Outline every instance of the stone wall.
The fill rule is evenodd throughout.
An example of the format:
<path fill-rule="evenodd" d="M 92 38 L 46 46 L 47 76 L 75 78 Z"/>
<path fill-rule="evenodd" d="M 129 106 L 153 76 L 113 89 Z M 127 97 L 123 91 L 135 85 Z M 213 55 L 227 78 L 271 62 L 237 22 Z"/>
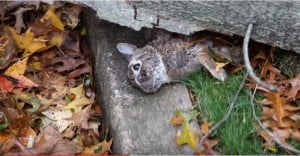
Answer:
<path fill-rule="evenodd" d="M 235 34 L 243 36 L 248 24 L 252 22 L 255 23 L 251 39 L 263 43 L 279 47 L 288 50 L 293 50 L 300 54 L 300 2 L 294 1 L 278 1 L 274 2 L 270 1 L 258 1 L 254 2 L 242 1 L 214 1 L 178 1 L 174 2 L 170 1 L 132 1 L 119 0 L 115 1 L 82 1 L 82 3 L 95 9 L 99 18 L 138 30 L 144 27 L 150 28 L 155 27 L 165 29 L 169 31 L 185 34 L 190 34 L 197 31 L 205 30 L 209 30 L 226 34 Z"/>

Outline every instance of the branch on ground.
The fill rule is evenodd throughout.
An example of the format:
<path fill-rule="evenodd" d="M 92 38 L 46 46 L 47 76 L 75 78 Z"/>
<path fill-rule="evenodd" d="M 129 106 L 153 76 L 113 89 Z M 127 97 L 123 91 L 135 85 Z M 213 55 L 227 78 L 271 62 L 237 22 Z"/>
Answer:
<path fill-rule="evenodd" d="M 278 91 L 278 88 L 275 86 L 267 83 L 263 81 L 255 75 L 253 68 L 251 66 L 249 59 L 248 49 L 248 45 L 250 37 L 251 31 L 252 31 L 253 23 L 249 24 L 244 38 L 243 45 L 243 51 L 245 66 L 248 72 L 250 77 L 259 85 L 269 90 L 274 91 Z"/>

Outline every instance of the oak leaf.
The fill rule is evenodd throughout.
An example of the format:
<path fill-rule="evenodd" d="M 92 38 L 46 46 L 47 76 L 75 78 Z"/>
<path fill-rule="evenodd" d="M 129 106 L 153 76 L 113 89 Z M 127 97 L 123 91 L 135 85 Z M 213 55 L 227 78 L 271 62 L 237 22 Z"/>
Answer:
<path fill-rule="evenodd" d="M 111 148 L 110 150 L 112 143 L 112 139 L 107 142 L 105 139 L 104 141 L 89 147 L 85 147 L 84 151 L 81 153 L 88 154 L 95 154 L 97 153 L 102 154 L 107 152 L 111 152 Z"/>
<path fill-rule="evenodd" d="M 74 122 L 70 120 L 68 120 L 72 117 L 73 113 L 71 110 L 58 110 L 56 111 L 52 110 L 48 110 L 41 113 L 47 117 L 48 118 L 52 120 L 50 121 L 54 127 L 55 126 L 58 130 L 59 132 L 63 132 L 70 124 L 74 124 Z"/>
<path fill-rule="evenodd" d="M 76 123 L 74 124 L 79 127 L 80 130 L 80 128 L 87 129 L 89 128 L 88 121 L 89 117 L 90 119 L 90 114 L 91 104 L 87 106 L 82 110 L 74 114 L 71 119 L 72 120 Z"/>

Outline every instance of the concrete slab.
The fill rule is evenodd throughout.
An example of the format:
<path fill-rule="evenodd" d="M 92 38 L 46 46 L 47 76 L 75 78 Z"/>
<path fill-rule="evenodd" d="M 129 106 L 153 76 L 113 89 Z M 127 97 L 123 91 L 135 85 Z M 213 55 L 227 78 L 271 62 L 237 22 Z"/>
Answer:
<path fill-rule="evenodd" d="M 126 0 L 108 1 L 100 1 L 86 0 L 80 2 L 96 10 L 99 17 L 103 19 L 139 30 L 143 27 L 153 28 L 152 27 L 162 28 L 166 30 L 183 34 L 189 34 L 198 31 L 206 30 L 218 32 L 229 35 L 234 34 L 244 36 L 246 30 L 249 23 L 254 23 L 251 39 L 266 44 L 282 48 L 288 50 L 293 50 L 300 54 L 300 37 L 299 33 L 300 29 L 300 1 L 199 1 L 192 0 L 180 1 L 130 1 Z"/>
<path fill-rule="evenodd" d="M 115 47 L 118 42 L 130 42 L 139 45 L 145 44 L 145 36 L 143 31 L 137 32 L 128 28 L 99 20 L 94 12 L 90 10 L 85 13 L 84 19 L 88 26 L 91 48 L 93 53 L 94 67 L 97 95 L 104 109 L 106 120 L 107 121 L 114 139 L 113 148 L 114 153 L 119 154 L 193 154 L 193 150 L 189 146 L 178 147 L 175 143 L 175 137 L 177 130 L 169 122 L 169 121 L 176 109 L 185 110 L 191 109 L 191 104 L 187 90 L 185 86 L 178 84 L 164 86 L 159 91 L 154 94 L 145 94 L 140 90 L 132 87 L 127 80 L 127 63 L 117 51 Z M 194 127 L 197 127 L 197 123 L 193 122 Z"/>

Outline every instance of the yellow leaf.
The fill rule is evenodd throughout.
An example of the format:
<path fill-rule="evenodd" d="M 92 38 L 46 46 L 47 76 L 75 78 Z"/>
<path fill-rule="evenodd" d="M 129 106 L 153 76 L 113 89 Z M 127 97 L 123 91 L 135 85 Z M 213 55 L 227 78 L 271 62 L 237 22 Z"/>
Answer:
<path fill-rule="evenodd" d="M 199 140 L 199 136 L 190 128 L 189 123 L 185 121 L 185 122 L 182 123 L 182 128 L 183 126 L 182 132 L 177 136 L 176 137 L 176 144 L 178 145 L 187 144 L 189 145 L 193 148 L 195 148 Z"/>
<path fill-rule="evenodd" d="M 18 61 L 10 66 L 5 72 L 4 74 L 8 76 L 13 76 L 11 77 L 24 75 L 27 65 L 27 63 L 28 57 L 27 57 L 22 60 Z"/>
<path fill-rule="evenodd" d="M 278 150 L 275 146 L 266 146 L 266 149 L 275 153 L 279 151 Z"/>
<path fill-rule="evenodd" d="M 73 109 L 74 111 L 74 113 L 76 113 L 82 110 L 82 106 L 83 107 L 88 104 L 92 103 L 92 100 L 87 98 L 86 98 L 83 88 L 83 84 L 82 84 L 77 87 L 69 89 L 71 90 L 69 91 L 75 95 L 75 99 L 69 103 L 65 107 L 64 109 Z"/>
<path fill-rule="evenodd" d="M 30 62 L 29 65 L 31 68 L 37 71 L 41 71 L 42 69 L 42 63 L 39 61 L 32 61 L 34 62 Z"/>
<path fill-rule="evenodd" d="M 16 30 L 14 28 L 10 27 L 8 27 L 8 28 L 12 34 L 15 41 L 16 41 L 17 45 L 20 49 L 24 49 L 25 51 L 22 57 L 26 57 L 32 54 L 42 48 L 46 47 L 46 44 L 44 43 L 44 39 L 39 39 L 43 37 L 42 36 L 39 38 L 34 38 L 34 35 L 30 28 L 24 33 L 26 34 L 21 35 L 17 34 Z"/>
<path fill-rule="evenodd" d="M 45 20 L 50 20 L 52 25 L 56 27 L 57 28 L 62 31 L 64 30 L 64 26 L 60 19 L 59 18 L 52 10 L 48 10 L 44 16 L 42 17 L 40 21 L 43 23 L 47 21 Z"/>
<path fill-rule="evenodd" d="M 39 86 L 23 75 L 25 72 L 27 65 L 28 56 L 22 60 L 18 61 L 10 66 L 4 73 L 4 75 L 13 77 L 14 78 L 18 80 L 18 83 L 16 85 L 17 87 L 28 88 L 26 87 Z"/>
<path fill-rule="evenodd" d="M 62 45 L 63 39 L 62 34 L 60 33 L 55 33 L 55 34 L 51 36 L 53 37 L 51 37 L 49 42 L 50 46 L 54 46 L 54 45 L 58 47 L 60 47 Z"/>
<path fill-rule="evenodd" d="M 216 62 L 216 71 L 218 71 L 229 63 L 230 62 L 221 63 L 223 62 Z"/>

